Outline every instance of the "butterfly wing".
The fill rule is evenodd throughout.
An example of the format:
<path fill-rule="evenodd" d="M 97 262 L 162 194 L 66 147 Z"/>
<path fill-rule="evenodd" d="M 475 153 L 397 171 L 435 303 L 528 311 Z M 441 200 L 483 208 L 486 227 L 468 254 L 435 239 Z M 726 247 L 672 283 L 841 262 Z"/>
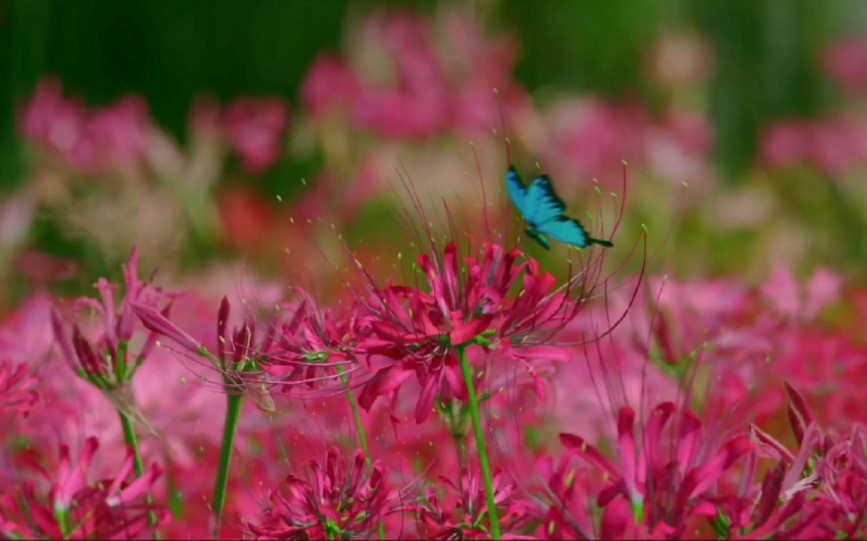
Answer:
<path fill-rule="evenodd" d="M 519 174 L 513 166 L 509 166 L 506 175 L 506 180 L 507 190 L 511 200 L 522 216 L 526 219 L 527 213 L 527 202 L 528 192 L 520 178 Z"/>
<path fill-rule="evenodd" d="M 524 214 L 527 221 L 533 226 L 537 227 L 548 222 L 555 221 L 562 216 L 566 209 L 566 206 L 562 199 L 556 194 L 550 179 L 547 175 L 542 175 L 533 181 L 527 193 L 526 204 L 527 210 Z"/>
<path fill-rule="evenodd" d="M 539 232 L 563 243 L 581 248 L 585 248 L 593 243 L 608 247 L 614 246 L 611 242 L 606 240 L 596 239 L 589 236 L 584 228 L 579 221 L 565 216 L 560 215 L 557 219 L 541 224 L 536 228 Z"/>
<path fill-rule="evenodd" d="M 526 227 L 526 233 L 545 249 L 550 251 L 550 244 L 547 238 L 536 229 L 532 227 Z"/>
<path fill-rule="evenodd" d="M 547 250 L 551 247 L 545 235 L 561 242 L 580 248 L 585 248 L 594 243 L 609 247 L 613 245 L 611 242 L 590 237 L 580 222 L 564 215 L 566 208 L 565 202 L 556 194 L 551 181 L 546 174 L 535 179 L 527 190 L 524 186 L 516 170 L 510 165 L 506 177 L 507 187 L 511 199 L 528 224 L 527 233 Z"/>

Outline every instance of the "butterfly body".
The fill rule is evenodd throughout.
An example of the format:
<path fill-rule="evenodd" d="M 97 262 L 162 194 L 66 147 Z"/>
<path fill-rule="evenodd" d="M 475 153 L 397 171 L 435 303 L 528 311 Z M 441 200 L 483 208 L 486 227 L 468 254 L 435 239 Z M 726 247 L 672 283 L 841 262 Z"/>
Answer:
<path fill-rule="evenodd" d="M 613 245 L 610 241 L 590 237 L 579 221 L 565 215 L 566 207 L 565 203 L 555 192 L 550 178 L 546 175 L 541 175 L 530 184 L 529 188 L 524 186 L 517 171 L 513 166 L 509 166 L 506 175 L 507 190 L 511 200 L 526 222 L 526 233 L 546 249 L 550 249 L 549 237 L 566 244 L 580 248 L 585 248 L 593 244 L 609 247 Z"/>

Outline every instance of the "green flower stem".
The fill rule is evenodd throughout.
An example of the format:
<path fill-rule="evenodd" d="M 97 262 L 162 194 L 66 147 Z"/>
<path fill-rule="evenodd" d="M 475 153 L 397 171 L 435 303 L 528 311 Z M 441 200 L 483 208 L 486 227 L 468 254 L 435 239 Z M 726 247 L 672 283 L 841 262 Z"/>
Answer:
<path fill-rule="evenodd" d="M 133 421 L 128 416 L 119 411 L 120 420 L 126 444 L 133 450 L 134 456 L 134 468 L 136 473 L 136 477 L 143 477 L 146 473 L 137 438 Z M 157 523 L 157 515 L 152 511 L 148 513 L 150 526 L 155 526 Z M 153 503 L 152 497 L 148 493 L 146 501 L 149 505 Z M 154 540 L 160 539 L 158 532 L 154 531 Z"/>
<path fill-rule="evenodd" d="M 486 447 L 484 430 L 481 423 L 478 401 L 474 384 L 473 371 L 466 354 L 465 347 L 458 347 L 457 350 L 461 365 L 463 375 L 468 392 L 469 400 L 469 407 L 471 418 L 474 428 L 480 464 L 486 487 L 488 511 L 493 539 L 497 540 L 501 539 L 501 535 L 498 514 L 496 507 L 493 483 Z"/>
<path fill-rule="evenodd" d="M 362 449 L 366 456 L 368 464 L 372 464 L 372 460 L 370 456 L 369 451 L 366 434 L 362 422 L 359 408 L 353 392 L 348 388 L 348 378 L 344 373 L 342 367 L 338 365 L 336 368 L 338 373 L 340 374 L 341 380 L 347 390 L 347 399 L 352 410 Z"/>
<path fill-rule="evenodd" d="M 55 512 L 55 516 L 57 520 L 63 539 L 65 540 L 69 539 L 69 511 L 65 509 Z"/>
<path fill-rule="evenodd" d="M 234 395 L 227 392 L 227 411 L 225 420 L 220 461 L 213 499 L 215 520 L 214 533 L 215 538 L 219 537 L 222 519 L 227 493 L 228 478 L 232 459 L 234 443 L 238 427 L 243 404 L 243 395 Z"/>
<path fill-rule="evenodd" d="M 372 466 L 373 462 L 370 454 L 365 430 L 362 422 L 359 408 L 353 392 L 349 389 L 348 382 L 348 378 L 344 373 L 342 367 L 338 365 L 337 370 L 340 375 L 342 381 L 347 390 L 347 399 L 352 410 L 362 449 L 365 454 L 368 466 Z M 386 540 L 384 521 L 379 521 L 379 536 L 382 541 Z"/>
<path fill-rule="evenodd" d="M 144 464 L 142 459 L 134 426 L 133 421 L 123 413 L 119 412 L 120 420 L 126 444 L 134 451 L 134 463 L 136 475 L 138 478 L 144 476 L 145 472 Z"/>

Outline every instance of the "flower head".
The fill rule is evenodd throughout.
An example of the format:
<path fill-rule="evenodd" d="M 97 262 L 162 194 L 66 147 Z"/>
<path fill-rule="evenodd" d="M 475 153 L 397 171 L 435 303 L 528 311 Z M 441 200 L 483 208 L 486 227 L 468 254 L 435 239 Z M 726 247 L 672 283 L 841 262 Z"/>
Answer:
<path fill-rule="evenodd" d="M 369 465 L 363 452 L 357 451 L 351 460 L 346 460 L 336 448 L 329 451 L 324 461 L 311 460 L 309 464 L 310 475 L 307 479 L 292 475 L 287 478 L 285 490 L 272 491 L 269 504 L 262 510 L 257 522 L 245 521 L 245 529 L 256 539 L 327 539 L 372 538 L 380 521 L 389 514 L 399 512 L 402 507 L 397 490 L 389 487 L 387 470 L 377 464 Z"/>
<path fill-rule="evenodd" d="M 73 309 L 77 314 L 85 308 L 93 310 L 98 316 L 103 327 L 96 332 L 96 339 L 90 339 L 86 330 L 82 330 L 77 320 L 73 320 L 71 335 L 67 333 L 64 318 L 56 307 L 51 310 L 51 323 L 55 338 L 63 358 L 77 375 L 103 391 L 120 412 L 126 415 L 138 417 L 130 383 L 137 370 L 152 352 L 158 336 L 152 332 L 148 334 L 142 346 L 132 358 L 129 346 L 139 323 L 132 308 L 137 304 L 150 307 L 155 306 L 163 299 L 172 297 L 140 281 L 138 277 L 138 252 L 134 250 L 128 265 L 124 265 L 125 296 L 117 307 L 114 291 L 118 287 L 104 279 L 100 279 L 95 286 L 100 296 L 99 300 L 86 297 L 78 298 Z"/>
<path fill-rule="evenodd" d="M 8 359 L 1 359 L 0 364 L 0 407 L 4 412 L 13 411 L 26 416 L 38 397 L 36 387 L 38 382 L 25 364 L 17 364 Z"/>
<path fill-rule="evenodd" d="M 428 539 L 486 539 L 490 537 L 490 527 L 486 502 L 485 486 L 480 472 L 475 468 L 471 470 L 465 468 L 462 472 L 458 483 L 442 476 L 445 497 L 441 498 L 433 488 L 428 489 L 416 504 L 420 532 Z M 500 526 L 503 531 L 516 533 L 530 522 L 533 517 L 530 512 L 530 506 L 519 498 L 515 484 L 503 472 L 495 472 L 493 482 Z"/>
<path fill-rule="evenodd" d="M 578 456 L 609 480 L 607 486 L 598 493 L 598 505 L 606 510 L 602 528 L 612 532 L 618 532 L 617 538 L 639 526 L 652 531 L 660 528 L 669 535 L 683 530 L 691 518 L 707 514 L 709 498 L 727 471 L 740 459 L 753 452 L 754 448 L 746 436 L 735 436 L 722 443 L 717 442 L 715 435 L 706 433 L 699 418 L 689 410 L 679 413 L 674 403 L 662 403 L 654 409 L 643 424 L 640 440 L 636 438 L 636 414 L 630 407 L 624 407 L 618 412 L 617 429 L 618 467 L 582 438 L 572 434 L 561 434 L 560 439 L 572 455 Z"/>
<path fill-rule="evenodd" d="M 162 473 L 161 467 L 154 465 L 141 477 L 136 478 L 134 471 L 135 454 L 130 450 L 114 478 L 92 481 L 90 472 L 98 447 L 97 438 L 87 438 L 77 461 L 71 461 L 68 445 L 61 446 L 60 459 L 55 468 L 46 469 L 33 458 L 26 460 L 26 466 L 49 482 L 52 488 L 47 496 L 37 489 L 36 485 L 31 479 L 13 487 L 5 487 L 0 494 L 0 533 L 11 538 L 101 539 L 136 539 L 144 531 L 165 521 L 168 515 L 163 508 L 136 502 L 144 499 Z M 149 519 L 157 522 L 149 527 Z"/>
<path fill-rule="evenodd" d="M 574 305 L 563 292 L 555 288 L 556 282 L 553 276 L 540 270 L 539 264 L 533 260 L 522 261 L 524 255 L 518 250 L 507 251 L 499 245 L 486 244 L 483 255 L 466 257 L 461 263 L 456 243 L 449 243 L 440 255 L 437 251 L 419 256 L 418 264 L 424 274 L 429 291 L 411 287 L 391 285 L 381 289 L 368 280 L 369 295 L 356 295 L 359 342 L 355 351 L 377 361 L 372 366 L 375 372 L 359 398 L 360 404 L 368 409 L 378 396 L 396 392 L 405 380 L 416 374 L 422 388 L 416 408 L 416 421 L 421 422 L 427 418 L 437 397 L 465 399 L 466 395 L 458 361 L 458 351 L 474 345 L 489 351 L 498 350 L 508 357 L 519 360 L 535 376 L 529 359 L 568 360 L 568 352 L 553 353 L 530 340 L 535 333 L 545 333 L 563 325 L 574 313 Z"/>

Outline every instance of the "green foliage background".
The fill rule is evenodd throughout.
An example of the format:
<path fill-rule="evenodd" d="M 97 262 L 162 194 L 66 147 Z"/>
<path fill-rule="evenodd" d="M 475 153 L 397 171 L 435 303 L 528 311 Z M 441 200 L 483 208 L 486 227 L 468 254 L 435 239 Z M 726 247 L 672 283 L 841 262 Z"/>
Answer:
<path fill-rule="evenodd" d="M 103 0 L 6 0 L 0 4 L 0 24 L 2 133 L 0 183 L 19 181 L 13 115 L 16 103 L 29 94 L 41 75 L 60 75 L 68 91 L 94 104 L 107 103 L 128 92 L 145 96 L 159 124 L 181 136 L 192 97 L 205 91 L 224 100 L 243 94 L 277 94 L 296 102 L 299 83 L 317 51 L 338 47 L 347 17 L 372 7 L 431 9 L 430 2 L 275 0 L 240 2 L 236 0 L 130 0 L 122 2 Z M 715 74 L 708 108 L 719 130 L 718 157 L 733 176 L 750 162 L 755 148 L 756 128 L 767 120 L 792 114 L 815 115 L 832 99 L 817 73 L 814 60 L 821 44 L 832 37 L 859 32 L 867 15 L 867 5 L 857 0 L 818 2 L 811 0 L 662 0 L 636 2 L 632 0 L 537 2 L 507 0 L 472 3 L 486 26 L 517 33 L 523 51 L 516 76 L 532 91 L 563 89 L 613 95 L 648 94 L 639 64 L 654 36 L 663 28 L 693 28 L 706 36 L 715 51 Z"/>

